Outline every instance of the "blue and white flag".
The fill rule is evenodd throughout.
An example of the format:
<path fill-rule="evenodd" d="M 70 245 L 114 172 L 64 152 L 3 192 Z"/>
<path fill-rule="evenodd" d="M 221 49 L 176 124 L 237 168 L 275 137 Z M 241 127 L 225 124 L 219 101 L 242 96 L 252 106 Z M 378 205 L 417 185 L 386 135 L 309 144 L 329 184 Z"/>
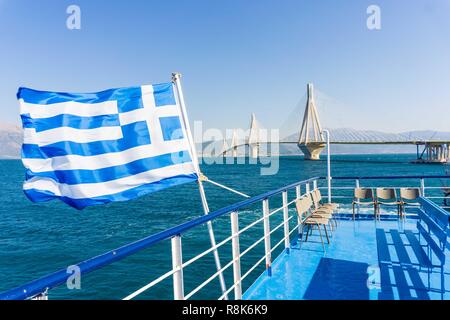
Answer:
<path fill-rule="evenodd" d="M 108 203 L 114 201 L 125 201 L 173 186 L 197 180 L 196 166 L 177 98 L 174 94 L 174 87 L 172 83 L 106 90 L 102 92 L 83 94 L 59 93 L 38 91 L 26 88 L 20 88 L 18 94 L 24 131 L 24 143 L 22 149 L 22 160 L 26 169 L 26 179 L 23 189 L 28 198 L 34 202 L 48 201 L 57 198 L 78 209 L 93 205 Z"/>

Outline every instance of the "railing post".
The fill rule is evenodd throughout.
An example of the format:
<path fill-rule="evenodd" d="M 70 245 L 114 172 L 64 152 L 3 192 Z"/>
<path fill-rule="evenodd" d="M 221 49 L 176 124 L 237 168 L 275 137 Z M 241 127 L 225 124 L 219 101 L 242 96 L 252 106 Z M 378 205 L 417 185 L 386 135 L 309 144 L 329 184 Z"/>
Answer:
<path fill-rule="evenodd" d="M 301 187 L 299 184 L 298 187 L 297 185 L 295 189 L 296 191 L 296 199 L 298 200 L 301 196 Z"/>
<path fill-rule="evenodd" d="M 184 282 L 183 278 L 182 259 L 182 250 L 181 235 L 177 235 L 171 239 L 172 255 L 172 262 L 173 270 L 176 270 L 173 276 L 173 280 L 174 300 L 184 300 Z"/>
<path fill-rule="evenodd" d="M 332 181 L 332 177 L 329 175 L 327 178 L 327 193 L 328 203 L 332 203 L 332 187 L 331 185 Z"/>
<path fill-rule="evenodd" d="M 326 133 L 327 156 L 327 175 L 328 195 L 328 203 L 331 203 L 332 201 L 331 181 L 332 180 L 331 173 L 331 151 L 330 138 L 330 134 L 329 130 L 322 130 L 322 132 Z"/>
<path fill-rule="evenodd" d="M 296 188 L 296 200 L 299 200 L 301 196 L 301 185 L 298 185 Z M 302 231 L 301 220 L 300 218 L 297 213 L 298 229 L 298 233 L 299 235 L 302 234 Z"/>
<path fill-rule="evenodd" d="M 306 183 L 305 187 L 306 185 L 306 194 L 310 193 L 310 183 Z"/>
<path fill-rule="evenodd" d="M 360 187 L 360 180 L 358 179 L 357 178 L 355 182 L 355 186 L 358 190 Z M 358 205 L 360 202 L 360 201 L 358 198 L 357 201 Z"/>
<path fill-rule="evenodd" d="M 269 214 L 270 214 L 269 207 L 269 203 L 268 199 L 264 199 L 263 202 L 263 216 L 264 228 L 265 250 L 266 267 L 269 278 L 272 274 L 271 269 L 271 242 Z"/>
<path fill-rule="evenodd" d="M 425 179 L 423 178 L 420 179 L 421 189 L 422 197 L 425 197 Z"/>
<path fill-rule="evenodd" d="M 31 299 L 32 300 L 44 301 L 49 300 L 48 295 L 48 290 L 46 290 L 46 291 L 36 296 Z"/>
<path fill-rule="evenodd" d="M 283 205 L 283 209 L 284 229 L 284 236 L 286 253 L 289 254 L 290 252 L 290 245 L 289 226 L 289 217 L 288 198 L 288 194 L 285 190 L 282 194 Z"/>
<path fill-rule="evenodd" d="M 236 300 L 241 300 L 242 298 L 241 270 L 240 257 L 239 231 L 238 212 L 231 212 L 231 221 L 232 243 L 233 269 L 234 283 L 234 291 Z"/>
<path fill-rule="evenodd" d="M 317 180 L 314 180 L 313 183 L 313 190 L 317 189 Z"/>

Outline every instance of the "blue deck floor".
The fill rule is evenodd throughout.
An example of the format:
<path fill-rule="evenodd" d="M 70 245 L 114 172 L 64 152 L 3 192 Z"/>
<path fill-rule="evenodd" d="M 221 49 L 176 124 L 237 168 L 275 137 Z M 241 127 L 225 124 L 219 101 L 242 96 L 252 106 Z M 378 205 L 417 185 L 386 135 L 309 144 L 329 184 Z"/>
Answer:
<path fill-rule="evenodd" d="M 367 300 L 450 299 L 450 271 L 447 263 L 442 274 L 440 267 L 431 269 L 426 267 L 427 257 L 424 246 L 419 245 L 416 227 L 416 219 L 409 218 L 405 222 L 394 219 L 377 221 L 367 219 L 354 221 L 347 219 L 340 221 L 324 254 L 317 231 L 314 231 L 313 237 L 300 248 L 298 243 L 293 244 L 289 254 L 283 253 L 272 264 L 272 276 L 268 277 L 266 273 L 260 276 L 257 280 L 245 293 L 243 298 L 249 300 L 278 300 L 283 299 L 296 300 L 363 299 Z M 437 265 L 437 257 L 432 257 L 431 261 Z"/>

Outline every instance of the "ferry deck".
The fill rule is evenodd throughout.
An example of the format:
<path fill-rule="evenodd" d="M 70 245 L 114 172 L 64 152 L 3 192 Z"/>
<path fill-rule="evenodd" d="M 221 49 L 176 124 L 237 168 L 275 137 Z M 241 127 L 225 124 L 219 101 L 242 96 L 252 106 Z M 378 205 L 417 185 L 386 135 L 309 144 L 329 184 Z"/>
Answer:
<path fill-rule="evenodd" d="M 322 249 L 317 234 L 312 239 L 301 246 L 299 242 L 292 244 L 288 255 L 285 251 L 272 264 L 272 276 L 262 275 L 256 281 L 245 293 L 243 298 L 250 300 L 278 300 L 282 299 L 295 300 L 343 300 L 408 300 L 412 299 L 429 300 L 450 299 L 450 290 L 444 288 L 450 278 L 448 266 L 443 270 L 437 265 L 435 270 L 426 253 L 427 249 L 424 243 L 420 244 L 416 227 L 417 219 L 410 218 L 405 221 L 398 221 L 395 215 L 386 216 L 380 221 L 375 221 L 368 216 L 359 218 L 355 221 L 344 215 L 339 221 L 339 225 L 325 253 Z M 445 257 L 449 259 L 448 249 Z M 439 261 L 434 257 L 434 262 Z"/>

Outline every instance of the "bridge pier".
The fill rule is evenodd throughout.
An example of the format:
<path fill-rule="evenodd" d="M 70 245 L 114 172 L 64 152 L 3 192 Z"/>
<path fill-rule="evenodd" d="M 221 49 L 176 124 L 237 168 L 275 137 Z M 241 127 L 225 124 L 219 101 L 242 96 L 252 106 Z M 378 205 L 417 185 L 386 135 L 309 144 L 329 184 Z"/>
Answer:
<path fill-rule="evenodd" d="M 259 152 L 260 146 L 259 144 L 249 145 L 250 150 L 250 154 L 251 158 L 256 159 L 259 157 Z"/>
<path fill-rule="evenodd" d="M 423 152 L 419 155 L 416 161 L 413 162 L 417 163 L 429 163 L 444 164 L 450 161 L 450 143 L 430 142 L 425 143 Z"/>
<path fill-rule="evenodd" d="M 320 160 L 320 155 L 323 150 L 326 146 L 326 144 L 321 142 L 311 142 L 307 144 L 299 144 L 298 146 L 303 153 L 304 154 L 305 160 Z"/>
<path fill-rule="evenodd" d="M 238 156 L 238 151 L 237 147 L 233 147 L 232 150 L 232 156 L 233 158 L 237 158 Z"/>

